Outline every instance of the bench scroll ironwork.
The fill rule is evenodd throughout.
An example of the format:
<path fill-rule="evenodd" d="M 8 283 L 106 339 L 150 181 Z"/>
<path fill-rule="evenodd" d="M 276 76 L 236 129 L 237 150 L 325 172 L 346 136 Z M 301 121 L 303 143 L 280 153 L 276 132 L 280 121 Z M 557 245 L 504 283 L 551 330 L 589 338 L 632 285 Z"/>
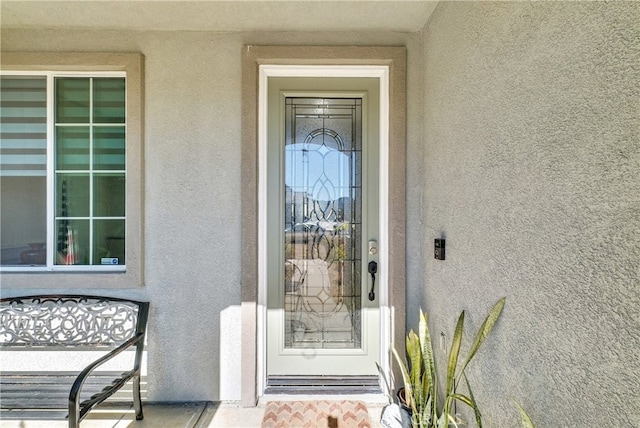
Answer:
<path fill-rule="evenodd" d="M 149 303 L 110 297 L 74 295 L 44 295 L 22 297 L 4 298 L 0 300 L 0 347 L 7 347 L 27 349 L 52 347 L 74 349 L 78 348 L 101 349 L 108 351 L 103 356 L 77 372 L 7 372 L 5 367 L 0 377 L 0 392 L 2 396 L 0 403 L 2 419 L 19 419 L 25 415 L 55 417 L 65 413 L 70 427 L 76 428 L 89 411 L 115 393 L 131 380 L 133 385 L 133 403 L 137 420 L 143 419 L 140 391 L 140 369 L 149 307 Z M 135 351 L 133 369 L 125 372 L 99 372 L 95 370 L 127 349 Z M 90 385 L 84 385 L 91 378 Z"/>

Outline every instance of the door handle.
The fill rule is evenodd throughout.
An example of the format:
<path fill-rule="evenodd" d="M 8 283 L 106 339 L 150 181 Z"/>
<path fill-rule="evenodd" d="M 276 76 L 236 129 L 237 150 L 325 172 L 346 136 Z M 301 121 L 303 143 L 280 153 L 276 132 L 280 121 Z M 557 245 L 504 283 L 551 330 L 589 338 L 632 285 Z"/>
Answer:
<path fill-rule="evenodd" d="M 370 261 L 368 265 L 368 271 L 371 276 L 372 281 L 371 285 L 371 289 L 369 293 L 368 297 L 370 301 L 374 301 L 375 299 L 375 294 L 374 290 L 375 284 L 375 276 L 377 272 L 377 263 L 374 261 Z"/>

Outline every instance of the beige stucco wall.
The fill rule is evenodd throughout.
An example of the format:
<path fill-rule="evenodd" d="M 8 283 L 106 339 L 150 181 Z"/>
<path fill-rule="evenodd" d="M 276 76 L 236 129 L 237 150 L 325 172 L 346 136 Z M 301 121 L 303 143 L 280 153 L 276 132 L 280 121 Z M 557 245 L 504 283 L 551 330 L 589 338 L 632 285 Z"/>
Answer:
<path fill-rule="evenodd" d="M 2 51 L 141 52 L 145 58 L 145 259 L 144 288 L 105 291 L 101 294 L 139 298 L 151 301 L 148 347 L 148 396 L 150 400 L 169 401 L 196 400 L 240 400 L 241 260 L 243 256 L 240 244 L 241 226 L 241 72 L 242 46 L 247 45 L 284 45 L 298 44 L 406 46 L 409 52 L 408 91 L 408 151 L 419 152 L 421 139 L 418 124 L 421 88 L 419 60 L 420 35 L 393 33 L 247 33 L 6 30 L 2 33 Z M 420 167 L 415 161 L 409 168 L 408 211 L 419 213 L 419 198 L 411 195 L 419 186 L 419 175 L 410 169 Z M 3 295 L 67 290 L 8 289 L 3 286 Z M 417 221 L 412 234 L 414 245 L 419 245 Z M 408 272 L 409 279 L 421 272 L 415 269 Z"/>
<path fill-rule="evenodd" d="M 407 293 L 409 324 L 413 326 L 419 304 L 431 314 L 434 333 L 445 332 L 450 338 L 457 313 L 468 308 L 468 329 L 476 328 L 490 305 L 501 296 L 508 296 L 504 316 L 472 368 L 473 390 L 481 403 L 487 427 L 516 426 L 517 416 L 509 396 L 521 402 L 541 427 L 640 426 L 639 376 L 636 363 L 640 358 L 640 131 L 639 4 L 513 3 L 441 3 L 422 34 L 374 33 L 243 33 L 3 30 L 2 51 L 42 51 L 141 52 L 145 55 L 145 287 L 103 293 L 151 300 L 152 304 L 148 350 L 150 400 L 239 400 L 241 247 L 240 242 L 241 50 L 243 45 L 407 45 Z M 447 261 L 439 262 L 432 259 L 433 238 L 447 238 Z M 2 295 L 62 290 L 19 290 L 2 288 Z"/>
<path fill-rule="evenodd" d="M 640 426 L 640 216 L 640 3 L 440 3 L 423 34 L 424 100 L 423 206 L 425 265 L 422 306 L 431 313 L 435 334 L 444 331 L 450 339 L 459 310 L 468 309 L 467 326 L 474 332 L 491 305 L 501 296 L 507 296 L 505 314 L 471 370 L 475 396 L 481 402 L 486 427 L 517 426 L 517 413 L 509 398 L 520 401 L 540 427 L 603 427 Z M 447 261 L 435 261 L 430 252 L 435 237 L 447 238 Z"/>

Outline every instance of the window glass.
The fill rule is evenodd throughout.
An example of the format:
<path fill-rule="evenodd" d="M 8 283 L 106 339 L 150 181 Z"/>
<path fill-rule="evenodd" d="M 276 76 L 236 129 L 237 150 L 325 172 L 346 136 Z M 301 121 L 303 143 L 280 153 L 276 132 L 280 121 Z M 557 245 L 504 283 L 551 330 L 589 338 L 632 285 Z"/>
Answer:
<path fill-rule="evenodd" d="M 86 264 L 91 265 L 114 264 L 124 264 L 125 184 L 125 88 L 124 78 L 92 78 L 84 79 L 60 77 L 56 79 L 56 147 L 57 165 L 67 167 L 56 170 L 56 218 L 60 226 L 56 264 Z"/>
<path fill-rule="evenodd" d="M 56 127 L 56 170 L 89 170 L 90 127 L 86 126 L 75 126 L 73 127 Z"/>
<path fill-rule="evenodd" d="M 95 174 L 93 182 L 94 182 L 93 214 L 97 217 L 124 217 L 125 213 L 125 177 L 124 173 L 113 173 L 109 174 Z"/>
<path fill-rule="evenodd" d="M 56 110 L 56 123 L 88 123 L 90 118 L 90 78 L 61 78 L 56 80 L 56 89 L 55 100 Z"/>
<path fill-rule="evenodd" d="M 89 264 L 90 232 L 89 228 L 90 224 L 89 220 L 66 219 L 56 220 L 57 239 L 56 245 L 57 251 L 56 253 L 55 264 L 60 265 L 84 265 Z"/>
<path fill-rule="evenodd" d="M 113 265 L 124 264 L 125 260 L 125 247 L 124 249 L 125 239 L 124 232 L 125 224 L 125 220 L 95 220 L 93 225 L 95 238 L 94 240 L 93 255 L 94 264 L 107 265 Z"/>
<path fill-rule="evenodd" d="M 46 79 L 42 77 L 1 77 L 0 82 L 0 222 L 0 262 L 3 266 L 22 265 L 44 265 L 46 261 L 46 197 L 47 193 L 46 164 L 47 130 Z"/>
<path fill-rule="evenodd" d="M 103 126 L 95 126 L 93 132 L 93 170 L 125 170 L 125 126 L 113 126 L 109 127 Z"/>
<path fill-rule="evenodd" d="M 70 77 L 48 73 L 43 76 L 2 76 L 0 88 L 0 155 L 2 229 L 0 234 L 2 255 L 0 262 L 3 267 L 59 266 L 66 265 L 125 265 L 126 187 L 126 86 L 124 77 Z M 53 165 L 47 170 L 47 150 L 52 150 Z M 48 87 L 52 91 L 53 104 L 47 105 Z M 47 200 L 53 201 L 53 206 L 47 207 Z M 48 129 L 53 129 L 52 136 L 47 135 Z"/>
<path fill-rule="evenodd" d="M 93 81 L 93 119 L 95 123 L 125 123 L 125 83 L 124 79 L 110 78 L 95 78 Z"/>

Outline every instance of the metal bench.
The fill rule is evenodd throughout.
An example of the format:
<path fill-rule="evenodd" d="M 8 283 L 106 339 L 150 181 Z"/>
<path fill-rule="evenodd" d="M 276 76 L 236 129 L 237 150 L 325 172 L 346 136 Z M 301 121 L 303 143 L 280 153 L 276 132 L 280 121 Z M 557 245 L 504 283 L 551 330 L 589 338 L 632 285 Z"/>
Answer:
<path fill-rule="evenodd" d="M 76 428 L 92 409 L 115 393 L 131 380 L 133 385 L 133 404 L 137 420 L 144 419 L 140 394 L 140 369 L 149 307 L 149 303 L 109 297 L 73 295 L 43 295 L 35 296 L 4 298 L 0 300 L 0 347 L 27 350 L 62 348 L 66 350 L 104 350 L 105 354 L 85 367 L 79 367 L 76 372 L 40 371 L 7 371 L 8 367 L 3 367 L 0 373 L 0 420 L 45 419 L 68 419 L 69 427 Z M 132 370 L 121 372 L 95 371 L 101 366 L 126 350 L 135 352 Z"/>

